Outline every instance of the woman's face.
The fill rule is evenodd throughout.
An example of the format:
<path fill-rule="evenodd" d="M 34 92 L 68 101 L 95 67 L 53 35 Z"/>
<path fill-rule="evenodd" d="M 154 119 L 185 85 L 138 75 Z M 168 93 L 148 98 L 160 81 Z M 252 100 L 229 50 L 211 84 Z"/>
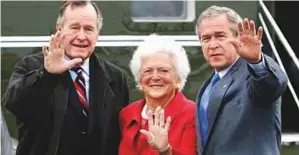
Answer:
<path fill-rule="evenodd" d="M 145 97 L 155 99 L 159 99 L 166 98 L 171 96 L 175 93 L 177 84 L 179 83 L 179 78 L 176 73 L 174 68 L 172 59 L 170 55 L 165 53 L 157 53 L 157 54 L 147 57 L 146 57 L 142 59 L 142 63 L 140 75 L 140 79 L 141 89 L 144 93 Z"/>

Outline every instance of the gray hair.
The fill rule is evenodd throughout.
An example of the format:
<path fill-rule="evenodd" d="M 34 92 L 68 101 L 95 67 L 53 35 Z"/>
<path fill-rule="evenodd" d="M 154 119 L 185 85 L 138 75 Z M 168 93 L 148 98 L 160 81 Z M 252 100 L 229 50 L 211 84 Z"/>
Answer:
<path fill-rule="evenodd" d="M 238 23 L 242 21 L 242 19 L 238 13 L 236 13 L 236 11 L 230 8 L 226 7 L 222 7 L 213 5 L 208 8 L 201 13 L 197 20 L 197 23 L 195 29 L 196 34 L 199 36 L 200 33 L 199 26 L 203 20 L 213 18 L 218 17 L 222 15 L 226 15 L 226 16 L 228 20 L 232 25 L 231 31 L 235 34 L 236 37 L 238 34 Z"/>
<path fill-rule="evenodd" d="M 180 85 L 179 90 L 183 89 L 190 71 L 190 67 L 188 58 L 186 53 L 184 49 L 180 44 L 169 38 L 160 36 L 156 34 L 152 34 L 146 38 L 138 47 L 134 52 L 133 56 L 130 63 L 130 68 L 133 75 L 137 84 L 137 87 L 140 87 L 140 74 L 142 63 L 142 59 L 148 57 L 149 57 L 158 53 L 165 53 L 170 55 L 172 59 L 174 68 L 176 73 L 178 76 L 180 80 Z"/>
<path fill-rule="evenodd" d="M 69 5 L 71 8 L 72 9 L 76 7 L 80 7 L 87 6 L 89 4 L 91 4 L 95 10 L 96 11 L 98 20 L 97 21 L 97 26 L 98 30 L 101 30 L 103 23 L 102 13 L 101 13 L 99 8 L 98 7 L 95 2 L 89 1 L 78 1 L 68 0 L 64 0 L 60 8 L 59 15 L 57 19 L 57 23 L 61 24 L 63 23 L 65 10 L 66 10 Z"/>

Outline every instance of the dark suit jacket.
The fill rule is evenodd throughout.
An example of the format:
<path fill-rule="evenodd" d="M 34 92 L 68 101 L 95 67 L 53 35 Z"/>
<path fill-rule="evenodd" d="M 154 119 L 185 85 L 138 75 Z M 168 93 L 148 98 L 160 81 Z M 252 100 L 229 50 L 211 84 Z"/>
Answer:
<path fill-rule="evenodd" d="M 66 113 L 69 109 L 71 105 L 69 105 L 70 101 L 69 91 L 73 86 L 69 82 L 70 76 L 67 70 L 63 75 L 50 74 L 43 68 L 43 57 L 41 53 L 28 56 L 17 63 L 12 74 L 7 90 L 3 98 L 3 101 L 7 108 L 16 116 L 18 127 L 19 143 L 17 151 L 17 155 L 56 155 L 61 139 L 61 132 L 63 127 L 66 128 L 65 119 L 67 118 Z M 106 61 L 98 58 L 93 53 L 90 59 L 90 93 L 91 107 L 90 116 L 93 121 L 88 121 L 91 126 L 89 129 L 100 129 L 95 131 L 91 130 L 91 135 L 95 132 L 101 132 L 92 137 L 99 142 L 97 147 L 101 154 L 116 155 L 120 139 L 120 133 L 118 121 L 118 114 L 122 107 L 128 105 L 128 90 L 125 76 L 119 68 Z M 63 136 L 67 139 L 71 139 L 75 137 Z M 73 107 L 80 113 L 80 109 Z M 76 121 L 77 117 L 72 120 Z"/>
<path fill-rule="evenodd" d="M 274 60 L 264 54 L 265 66 L 266 64 L 266 73 L 263 77 L 257 77 L 253 71 L 245 60 L 241 58 L 235 63 L 225 76 L 220 79 L 215 85 L 212 90 L 207 111 L 208 123 L 208 139 L 202 151 L 202 155 L 279 155 L 279 152 L 281 140 L 281 100 L 280 98 L 286 89 L 287 83 L 287 79 L 285 75 Z M 211 78 L 203 84 L 199 91 L 197 101 L 197 117 L 198 148 L 201 146 L 199 120 L 200 120 L 199 109 L 198 111 L 200 99 Z"/>
<path fill-rule="evenodd" d="M 173 100 L 166 106 L 165 111 L 165 119 L 169 116 L 171 117 L 171 124 L 169 130 L 169 142 L 173 149 L 172 155 L 197 155 L 196 146 L 196 138 L 195 115 L 195 108 L 196 106 L 194 102 L 185 98 L 182 92 L 177 92 Z M 139 131 L 141 129 L 142 123 L 141 112 L 143 108 L 145 103 L 144 98 L 133 103 L 121 110 L 120 115 L 120 125 L 122 133 L 122 138 L 121 143 L 119 149 L 120 155 L 159 155 L 158 151 L 155 150 L 149 146 L 146 136 L 141 134 Z M 144 125 L 147 127 L 146 129 L 148 130 L 148 126 Z"/>

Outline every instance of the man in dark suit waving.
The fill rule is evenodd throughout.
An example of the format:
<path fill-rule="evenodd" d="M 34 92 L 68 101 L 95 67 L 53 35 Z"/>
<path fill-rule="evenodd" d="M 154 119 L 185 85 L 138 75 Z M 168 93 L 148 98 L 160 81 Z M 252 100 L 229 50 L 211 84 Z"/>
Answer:
<path fill-rule="evenodd" d="M 98 57 L 93 53 L 99 34 L 102 24 L 102 16 L 99 9 L 94 2 L 86 1 L 64 1 L 56 24 L 57 32 L 50 39 L 49 48 L 43 47 L 43 53 L 27 56 L 17 63 L 12 74 L 8 87 L 3 99 L 6 106 L 17 118 L 19 137 L 18 136 L 19 144 L 17 150 L 17 155 L 98 155 L 117 155 L 118 146 L 120 142 L 120 135 L 118 117 L 118 113 L 124 106 L 128 104 L 128 89 L 124 73 L 117 67 L 110 63 Z"/>
<path fill-rule="evenodd" d="M 214 69 L 213 75 L 200 88 L 197 99 L 197 122 L 198 148 L 202 155 L 280 155 L 279 151 L 281 140 L 281 118 L 280 114 L 281 108 L 281 96 L 286 89 L 287 83 L 287 79 L 285 75 L 274 60 L 261 52 L 262 27 L 256 30 L 254 21 L 249 21 L 246 17 L 243 21 L 238 14 L 232 9 L 225 7 L 211 6 L 200 15 L 197 22 L 196 31 L 201 42 L 202 49 L 205 59 Z"/>

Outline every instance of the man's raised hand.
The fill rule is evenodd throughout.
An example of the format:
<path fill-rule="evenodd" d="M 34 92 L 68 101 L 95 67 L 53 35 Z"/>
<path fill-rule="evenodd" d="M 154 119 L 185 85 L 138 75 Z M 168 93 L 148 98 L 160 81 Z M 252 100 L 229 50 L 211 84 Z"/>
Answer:
<path fill-rule="evenodd" d="M 64 35 L 60 32 L 62 31 L 57 31 L 55 35 L 51 35 L 50 39 L 49 48 L 48 48 L 44 46 L 42 49 L 44 57 L 44 68 L 50 73 L 56 74 L 60 74 L 71 68 L 76 65 L 82 62 L 83 60 L 80 58 L 76 58 L 69 60 L 65 59 L 65 48 L 63 43 Z"/>

